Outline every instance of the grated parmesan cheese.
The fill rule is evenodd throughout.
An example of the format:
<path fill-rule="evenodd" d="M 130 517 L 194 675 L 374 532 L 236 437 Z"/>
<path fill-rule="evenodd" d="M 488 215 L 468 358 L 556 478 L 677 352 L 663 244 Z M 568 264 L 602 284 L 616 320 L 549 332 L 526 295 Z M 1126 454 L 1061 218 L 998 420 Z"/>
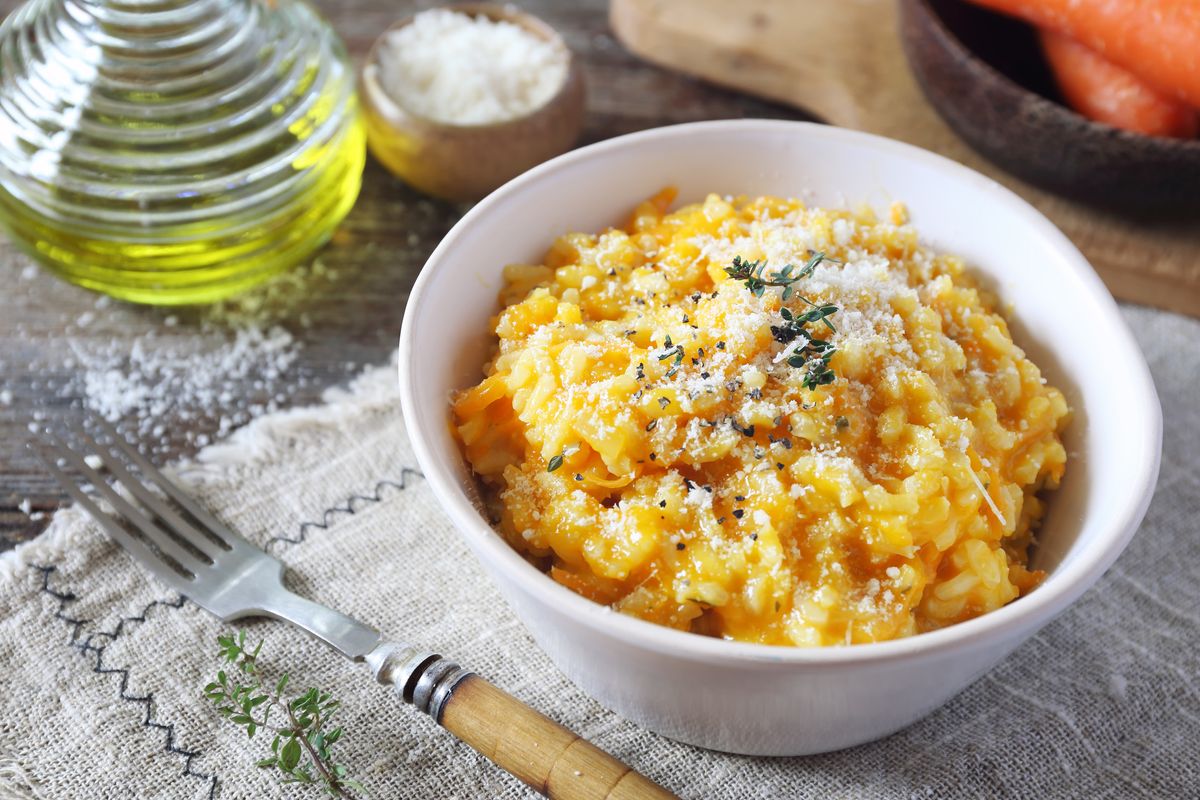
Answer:
<path fill-rule="evenodd" d="M 503 122 L 523 116 L 546 104 L 566 81 L 568 54 L 560 44 L 543 39 L 515 24 L 440 8 L 418 13 L 409 24 L 386 36 L 378 56 L 378 77 L 385 92 L 406 109 L 437 122 L 461 125 L 475 125 Z"/>

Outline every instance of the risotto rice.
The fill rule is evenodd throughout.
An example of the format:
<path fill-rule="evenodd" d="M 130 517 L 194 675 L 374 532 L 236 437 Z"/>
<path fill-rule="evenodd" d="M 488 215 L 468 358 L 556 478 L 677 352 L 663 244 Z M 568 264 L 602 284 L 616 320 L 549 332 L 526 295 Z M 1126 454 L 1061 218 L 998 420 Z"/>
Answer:
<path fill-rule="evenodd" d="M 869 209 L 848 211 L 808 208 L 792 198 L 709 198 L 669 214 L 674 192 L 666 190 L 638 206 L 624 229 L 562 235 L 540 264 L 509 265 L 494 328 L 499 344 L 481 382 L 453 399 L 455 427 L 503 536 L 556 581 L 600 603 L 664 626 L 743 641 L 806 646 L 881 641 L 946 626 L 1000 607 L 1035 587 L 1042 575 L 1027 568 L 1027 554 L 1044 507 L 1037 493 L 1058 485 L 1067 459 L 1059 434 L 1069 418 L 1066 401 L 1014 343 L 994 301 L 972 282 L 959 259 L 924 248 L 899 205 L 882 221 Z M 837 305 L 825 337 L 834 347 L 831 383 L 813 386 L 787 358 L 795 346 L 779 335 L 785 306 L 796 316 L 814 306 Z M 758 296 L 726 271 L 734 259 L 766 260 L 768 272 L 809 261 L 813 251 L 828 254 L 786 299 L 772 286 Z"/>

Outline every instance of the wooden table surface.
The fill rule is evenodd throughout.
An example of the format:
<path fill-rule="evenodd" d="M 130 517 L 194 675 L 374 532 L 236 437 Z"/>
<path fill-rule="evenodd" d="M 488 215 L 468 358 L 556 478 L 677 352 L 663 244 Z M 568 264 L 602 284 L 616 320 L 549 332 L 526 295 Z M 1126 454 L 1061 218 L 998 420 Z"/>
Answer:
<path fill-rule="evenodd" d="M 98 301 L 98 296 L 31 268 L 31 262 L 0 238 L 0 374 L 0 551 L 39 533 L 66 499 L 27 447 L 31 423 L 50 425 L 82 416 L 87 388 L 79 364 L 90 352 L 116 362 L 136 347 L 194 347 L 198 355 L 226 345 L 225 323 L 203 309 L 158 309 Z M 288 330 L 296 340 L 297 356 L 281 379 L 265 382 L 253 373 L 240 380 L 231 408 L 275 401 L 280 408 L 313 404 L 327 386 L 343 382 L 366 365 L 387 363 L 396 346 L 406 296 L 426 257 L 466 208 L 424 199 L 369 160 L 359 201 L 330 244 L 318 256 L 321 268 L 303 270 L 304 278 L 253 294 L 248 301 L 263 300 L 265 316 Z M 556 26 L 583 63 L 588 87 L 588 117 L 582 144 L 646 128 L 697 120 L 744 117 L 804 118 L 796 111 L 709 86 L 640 62 L 614 41 L 607 22 L 607 0 L 523 0 L 518 4 Z M 215 435 L 225 411 L 179 401 L 162 414 L 160 432 L 129 418 L 125 426 L 160 463 L 198 450 L 197 437 Z M 433 3 L 390 2 L 386 0 L 316 0 L 357 59 L 365 53 L 375 35 L 398 18 Z M 6 14 L 20 3 L 0 0 L 0 11 Z"/>

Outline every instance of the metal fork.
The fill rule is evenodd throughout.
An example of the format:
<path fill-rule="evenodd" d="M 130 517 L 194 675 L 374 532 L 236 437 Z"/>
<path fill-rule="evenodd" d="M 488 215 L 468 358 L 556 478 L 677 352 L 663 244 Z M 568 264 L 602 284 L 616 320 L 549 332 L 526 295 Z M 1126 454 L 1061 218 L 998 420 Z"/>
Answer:
<path fill-rule="evenodd" d="M 87 451 L 87 458 L 50 430 L 42 433 L 45 450 L 30 445 L 65 491 L 150 573 L 224 621 L 257 616 L 271 617 L 296 625 L 355 662 L 365 662 L 378 682 L 394 687 L 395 693 L 502 767 L 544 795 L 565 800 L 666 800 L 676 796 L 471 672 L 433 652 L 401 642 L 385 640 L 377 630 L 339 612 L 290 592 L 283 584 L 285 565 L 231 530 L 166 477 L 108 423 L 96 417 L 87 424 L 101 433 L 95 437 L 82 425 L 69 425 L 70 440 Z M 83 476 L 117 516 L 104 512 L 94 499 L 63 470 L 66 463 Z M 113 481 L 114 486 L 93 466 L 95 459 Z"/>

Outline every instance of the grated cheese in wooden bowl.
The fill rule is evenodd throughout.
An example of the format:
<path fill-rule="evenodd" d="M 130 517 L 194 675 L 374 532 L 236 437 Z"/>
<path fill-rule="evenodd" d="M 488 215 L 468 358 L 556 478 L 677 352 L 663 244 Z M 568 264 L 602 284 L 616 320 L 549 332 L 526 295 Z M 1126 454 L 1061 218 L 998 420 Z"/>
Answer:
<path fill-rule="evenodd" d="M 568 54 L 560 44 L 538 37 L 515 23 L 440 8 L 418 13 L 410 23 L 384 36 L 378 53 L 379 81 L 385 92 L 408 111 L 440 123 L 463 125 L 493 124 L 525 116 L 549 102 L 567 77 Z"/>

